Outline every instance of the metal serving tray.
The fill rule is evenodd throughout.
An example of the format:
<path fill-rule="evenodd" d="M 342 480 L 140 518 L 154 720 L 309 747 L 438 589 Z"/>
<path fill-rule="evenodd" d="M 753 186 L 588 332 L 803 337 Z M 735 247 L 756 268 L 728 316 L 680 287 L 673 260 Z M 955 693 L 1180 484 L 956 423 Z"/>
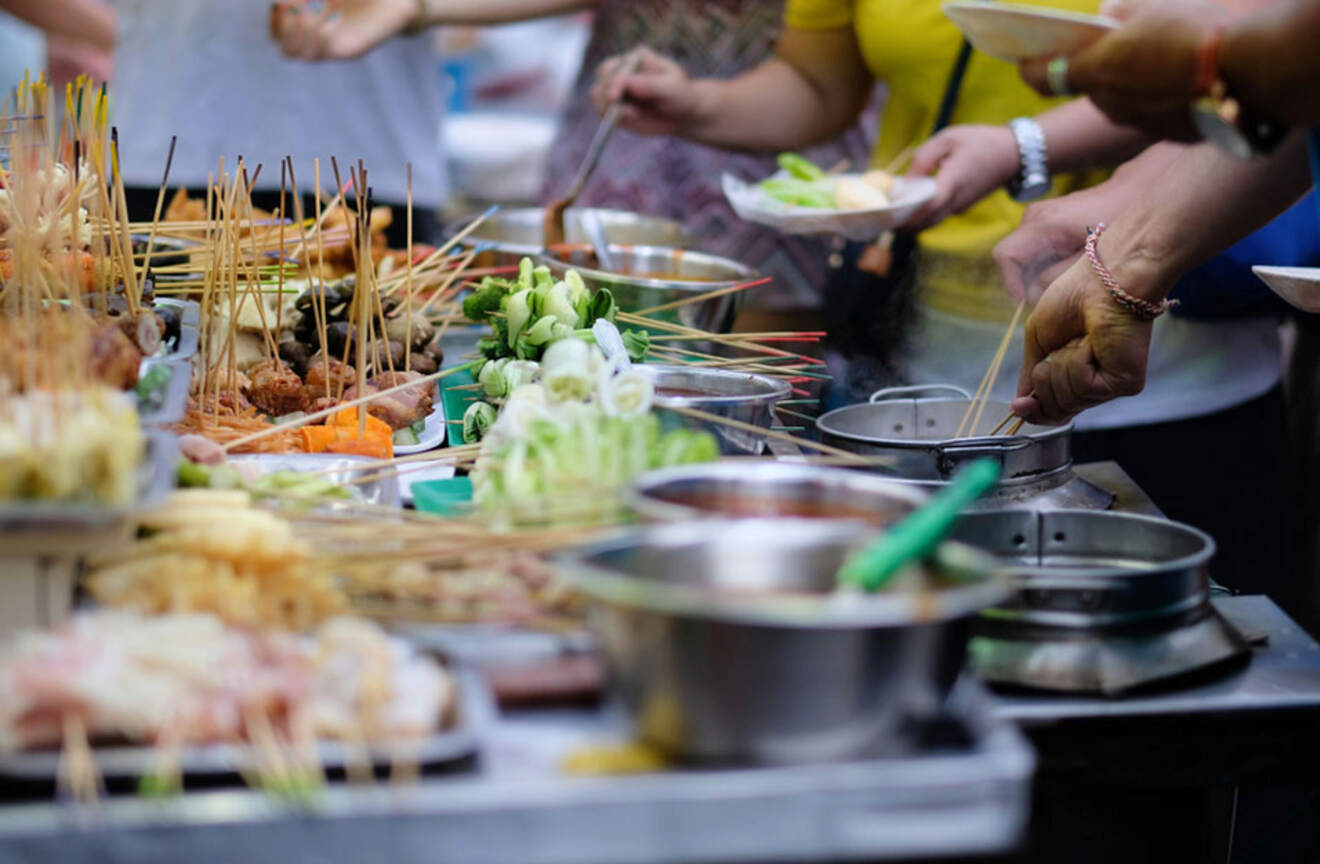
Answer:
<path fill-rule="evenodd" d="M 449 725 L 415 745 L 393 744 L 366 746 L 366 753 L 375 768 L 387 767 L 394 761 L 409 761 L 424 769 L 472 757 L 478 752 L 481 730 L 490 723 L 494 713 L 493 702 L 481 676 L 464 665 L 450 666 L 458 688 L 455 714 Z M 186 788 L 190 779 L 239 777 L 241 772 L 257 767 L 248 748 L 229 743 L 187 747 L 180 752 L 180 764 Z M 134 780 L 154 773 L 159 763 L 159 752 L 151 747 L 113 746 L 94 748 L 93 755 L 98 769 L 106 780 Z M 57 750 L 0 755 L 0 782 L 6 780 L 54 786 L 58 773 L 61 755 Z M 318 757 L 323 767 L 330 772 L 344 772 L 354 757 L 352 749 L 337 741 L 321 741 L 318 746 Z"/>
<path fill-rule="evenodd" d="M 189 360 L 179 359 L 148 358 L 143 360 L 140 369 L 140 377 L 145 375 L 154 368 L 161 367 L 168 369 L 171 374 L 164 388 L 164 396 L 159 407 L 145 409 L 139 406 L 139 422 L 144 426 L 163 426 L 173 424 L 182 420 L 186 412 L 191 380 L 191 366 Z"/>
<path fill-rule="evenodd" d="M 869 760 L 775 768 L 682 769 L 635 776 L 569 777 L 556 766 L 581 746 L 617 740 L 619 729 L 600 711 L 532 712 L 499 721 L 491 730 L 479 775 L 429 779 L 416 787 L 332 788 L 302 809 L 249 791 L 191 794 L 171 801 L 111 800 L 90 813 L 51 803 L 0 809 L 0 861 L 230 862 L 235 860 L 444 862 L 530 864 L 887 860 L 1005 853 L 1020 843 L 1027 821 L 1034 756 L 1014 726 L 994 719 L 981 689 L 968 683 L 955 704 L 967 738 L 957 745 Z"/>
<path fill-rule="evenodd" d="M 88 502 L 32 501 L 10 501 L 0 504 L 0 533 L 27 534 L 26 539 L 36 539 L 34 535 L 47 531 L 61 532 L 104 528 L 124 520 L 132 510 L 153 507 L 174 487 L 178 455 L 176 435 L 160 430 L 144 429 L 145 455 L 138 471 L 138 495 L 133 503 L 118 507 L 109 507 Z"/>
<path fill-rule="evenodd" d="M 257 464 L 262 468 L 263 474 L 276 471 L 317 472 L 336 484 L 347 485 L 359 476 L 376 473 L 378 460 L 359 456 L 324 454 L 237 454 L 229 457 L 229 462 L 245 462 Z M 355 484 L 351 487 L 359 491 L 361 503 L 391 507 L 396 507 L 400 504 L 397 476 L 386 476 L 371 481 Z M 324 506 L 333 509 L 335 500 L 326 500 Z"/>

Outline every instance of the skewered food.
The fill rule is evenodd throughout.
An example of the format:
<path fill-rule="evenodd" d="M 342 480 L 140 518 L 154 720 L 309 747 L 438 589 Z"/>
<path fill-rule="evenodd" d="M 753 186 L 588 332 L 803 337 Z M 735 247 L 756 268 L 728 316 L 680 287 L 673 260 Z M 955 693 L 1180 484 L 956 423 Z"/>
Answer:
<path fill-rule="evenodd" d="M 450 676 L 431 660 L 361 619 L 337 618 L 325 623 L 310 637 L 238 630 L 210 615 L 189 613 L 146 618 L 116 610 L 81 614 L 55 632 L 22 632 L 0 646 L 0 753 L 58 745 L 66 717 L 78 717 L 93 741 L 200 744 L 248 739 L 268 726 L 288 738 L 309 734 L 321 738 L 375 741 L 423 736 L 437 729 L 452 712 L 456 691 Z"/>
<path fill-rule="evenodd" d="M 248 375 L 250 383 L 246 393 L 250 402 L 261 411 L 276 417 L 308 409 L 311 400 L 302 380 L 284 362 L 277 360 L 266 360 L 250 369 Z"/>
<path fill-rule="evenodd" d="M 174 493 L 162 508 L 139 519 L 145 538 L 94 563 L 87 585 L 98 602 L 150 614 L 173 612 L 208 612 L 238 626 L 271 626 L 300 631 L 346 609 L 346 599 L 325 571 L 310 564 L 311 550 L 295 539 L 291 523 L 276 514 L 252 507 L 247 492 L 193 489 Z"/>
<path fill-rule="evenodd" d="M 136 470 L 142 459 L 144 442 L 136 413 L 126 398 L 102 388 L 83 391 L 33 392 L 0 400 L 0 496 L 6 498 L 96 502 L 115 506 L 129 503 L 136 493 Z"/>
<path fill-rule="evenodd" d="M 393 430 L 403 429 L 425 419 L 433 410 L 434 386 L 430 381 L 372 401 L 367 407 L 370 414 L 384 421 Z M 397 371 L 393 373 L 387 372 L 375 376 L 368 381 L 364 392 L 359 392 L 355 385 L 344 392 L 344 401 L 350 401 L 359 397 L 389 389 L 423 377 L 421 373 Z"/>

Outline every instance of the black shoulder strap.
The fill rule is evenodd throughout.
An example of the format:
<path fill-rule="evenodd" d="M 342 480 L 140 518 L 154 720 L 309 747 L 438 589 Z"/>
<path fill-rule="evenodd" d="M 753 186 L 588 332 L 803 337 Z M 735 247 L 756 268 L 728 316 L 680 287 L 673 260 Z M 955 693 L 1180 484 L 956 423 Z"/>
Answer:
<path fill-rule="evenodd" d="M 952 67 L 933 127 L 931 135 L 948 126 L 957 102 L 959 93 L 972 52 L 972 47 L 969 41 L 964 39 Z"/>

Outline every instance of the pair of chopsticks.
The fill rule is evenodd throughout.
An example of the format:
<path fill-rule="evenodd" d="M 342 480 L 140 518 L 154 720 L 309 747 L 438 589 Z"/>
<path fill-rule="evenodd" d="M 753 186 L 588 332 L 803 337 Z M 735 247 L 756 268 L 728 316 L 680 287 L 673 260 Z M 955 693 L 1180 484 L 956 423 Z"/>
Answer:
<path fill-rule="evenodd" d="M 1025 300 L 1018 304 L 993 358 L 961 420 L 954 437 L 973 436 L 980 423 L 984 410 L 999 374 L 1012 337 L 1021 319 L 1025 306 Z M 1015 415 L 1010 412 L 1007 418 L 995 427 L 989 434 L 994 437 Z M 1015 434 L 1016 428 L 1020 428 L 1020 421 L 1018 426 L 1008 434 Z"/>

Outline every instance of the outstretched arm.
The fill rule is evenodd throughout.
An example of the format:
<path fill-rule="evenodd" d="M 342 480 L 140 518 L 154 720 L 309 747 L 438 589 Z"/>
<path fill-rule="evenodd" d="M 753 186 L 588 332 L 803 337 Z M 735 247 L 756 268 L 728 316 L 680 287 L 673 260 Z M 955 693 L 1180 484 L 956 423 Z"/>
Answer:
<path fill-rule="evenodd" d="M 647 51 L 636 73 L 621 77 L 615 75 L 622 58 L 612 58 L 601 65 L 592 96 L 601 111 L 612 101 L 626 95 L 628 102 L 621 115 L 622 125 L 643 134 L 677 134 L 708 145 L 734 149 L 774 151 L 792 149 L 830 139 L 855 122 L 870 93 L 872 79 L 862 59 L 853 29 L 805 30 L 786 28 L 781 35 L 773 57 L 732 79 L 692 79 L 672 60 Z"/>
<path fill-rule="evenodd" d="M 1126 293 L 1155 303 L 1164 299 L 1182 274 L 1265 223 L 1304 193 L 1310 182 L 1302 137 L 1295 134 L 1270 159 L 1244 163 L 1207 145 L 1184 150 L 1149 182 L 1126 182 L 1116 177 L 1113 189 L 1094 198 L 1086 224 L 1108 221 L 1108 228 L 1097 248 L 1099 257 Z M 1143 389 L 1151 325 L 1121 307 L 1093 271 L 1091 262 L 1084 257 L 1075 260 L 1046 291 L 1027 322 L 1025 354 L 1014 411 L 1032 422 L 1062 422 L 1081 410 Z"/>
<path fill-rule="evenodd" d="M 43 30 L 108 51 L 114 48 L 116 36 L 115 17 L 112 9 L 100 0 L 0 0 L 0 7 L 21 19 Z"/>
<path fill-rule="evenodd" d="M 405 30 L 444 25 L 459 26 L 488 26 L 554 15 L 595 6 L 595 0 L 332 0 L 319 12 L 305 12 L 302 1 L 276 3 L 273 18 L 273 35 L 286 56 L 310 61 L 352 59 L 362 55 Z"/>

